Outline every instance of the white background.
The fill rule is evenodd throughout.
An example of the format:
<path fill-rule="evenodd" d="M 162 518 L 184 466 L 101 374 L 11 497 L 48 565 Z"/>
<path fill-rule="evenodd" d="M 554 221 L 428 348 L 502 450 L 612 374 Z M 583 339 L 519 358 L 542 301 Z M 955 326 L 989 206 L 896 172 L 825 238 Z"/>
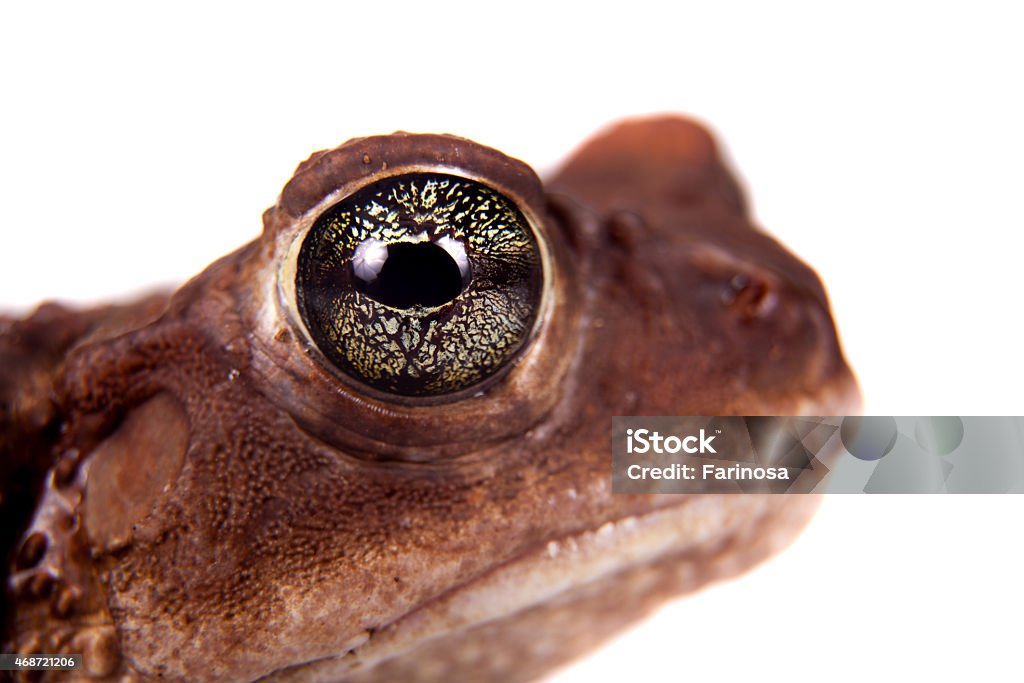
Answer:
<path fill-rule="evenodd" d="M 548 170 L 593 130 L 623 116 L 660 111 L 688 112 L 713 125 L 749 190 L 757 221 L 818 269 L 828 288 L 846 351 L 862 383 L 868 414 L 1024 414 L 1021 312 L 1022 188 L 1024 155 L 1021 18 L 1011 3 L 857 3 L 843 9 L 822 3 L 725 3 L 676 7 L 632 1 L 610 8 L 549 3 L 318 5 L 189 5 L 7 3 L 0 13 L 0 306 L 21 312 L 45 297 L 85 302 L 124 296 L 151 284 L 179 282 L 259 233 L 261 215 L 301 159 L 349 137 L 400 130 L 460 133 Z M 795 680 L 1020 680 L 1020 617 L 1024 603 L 1020 496 L 848 498 L 830 498 L 810 528 L 790 551 L 745 577 L 678 603 L 556 680 Z"/>

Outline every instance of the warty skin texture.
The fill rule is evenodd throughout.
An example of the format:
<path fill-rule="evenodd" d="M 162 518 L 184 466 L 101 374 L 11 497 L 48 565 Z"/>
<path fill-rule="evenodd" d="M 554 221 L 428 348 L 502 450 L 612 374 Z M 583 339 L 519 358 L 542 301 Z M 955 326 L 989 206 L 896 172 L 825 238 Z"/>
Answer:
<path fill-rule="evenodd" d="M 615 415 L 842 414 L 858 406 L 857 390 L 841 353 L 823 290 L 813 272 L 750 223 L 740 192 L 704 129 L 685 119 L 666 117 L 624 122 L 588 142 L 543 186 L 529 167 L 488 148 L 451 136 L 398 134 L 356 139 L 304 161 L 265 217 L 262 237 L 213 264 L 169 297 L 152 297 L 133 306 L 75 311 L 47 305 L 25 320 L 3 319 L 0 339 L 4 482 L 3 495 L 4 525 L 30 525 L 10 542 L 5 651 L 85 652 L 85 673 L 96 680 L 252 681 L 530 680 L 592 646 L 668 597 L 744 570 L 789 541 L 815 508 L 812 496 L 613 496 L 608 475 L 610 418 Z M 471 176 L 512 197 L 531 220 L 545 249 L 546 293 L 539 323 L 516 361 L 493 379 L 453 397 L 414 401 L 381 395 L 340 375 L 309 342 L 294 310 L 288 256 L 318 213 L 375 177 L 426 169 Z"/>

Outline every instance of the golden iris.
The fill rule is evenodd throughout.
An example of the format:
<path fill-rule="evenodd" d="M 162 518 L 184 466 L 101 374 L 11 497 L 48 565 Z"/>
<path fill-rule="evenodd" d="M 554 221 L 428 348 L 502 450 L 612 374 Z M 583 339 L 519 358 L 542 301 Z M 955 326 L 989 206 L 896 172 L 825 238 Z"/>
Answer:
<path fill-rule="evenodd" d="M 532 331 L 539 309 L 543 275 L 537 239 L 525 217 L 512 200 L 478 181 L 441 173 L 414 173 L 384 178 L 361 189 L 326 210 L 315 222 L 302 242 L 297 261 L 296 296 L 300 315 L 319 350 L 345 374 L 380 391 L 409 396 L 436 396 L 463 390 L 494 375 L 514 357 Z"/>

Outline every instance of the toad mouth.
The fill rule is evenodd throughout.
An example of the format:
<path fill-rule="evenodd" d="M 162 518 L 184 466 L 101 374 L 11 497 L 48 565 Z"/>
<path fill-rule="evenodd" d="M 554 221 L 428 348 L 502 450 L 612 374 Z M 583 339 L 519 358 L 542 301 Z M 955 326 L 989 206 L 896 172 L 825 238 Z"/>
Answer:
<path fill-rule="evenodd" d="M 419 677 L 435 662 L 440 681 L 454 656 L 463 660 L 492 659 L 496 655 L 487 644 L 515 632 L 534 630 L 534 643 L 561 636 L 564 642 L 548 645 L 553 652 L 581 654 L 618 631 L 625 612 L 638 619 L 652 612 L 668 596 L 681 596 L 712 582 L 740 575 L 790 544 L 810 520 L 822 496 L 804 493 L 771 494 L 738 493 L 728 494 L 652 495 L 647 509 L 537 543 L 525 551 L 429 599 L 388 624 L 367 629 L 347 643 L 342 653 L 313 659 L 265 675 L 260 682 L 359 681 L 361 673 L 374 677 L 393 667 L 392 680 L 401 680 L 406 667 L 414 667 Z M 791 406 L 793 415 L 847 414 L 860 411 L 860 398 L 850 380 L 831 385 Z M 510 661 L 507 668 L 524 680 L 520 662 Z M 461 665 L 474 666 L 476 662 L 462 660 Z"/>
<path fill-rule="evenodd" d="M 659 596 L 691 591 L 709 582 L 737 575 L 791 542 L 818 505 L 819 495 L 736 494 L 727 496 L 692 495 L 642 514 L 624 517 L 584 531 L 549 540 L 433 598 L 393 622 L 364 632 L 350 643 L 343 654 L 308 661 L 268 675 L 260 681 L 340 680 L 397 661 L 410 658 L 421 666 L 438 653 L 450 651 L 460 641 L 481 630 L 480 640 L 493 637 L 482 632 L 516 627 L 516 620 L 528 620 L 531 612 L 556 610 L 571 605 L 578 612 L 581 603 L 592 604 L 596 596 L 610 596 L 615 604 L 627 603 L 646 612 Z M 462 656 L 480 656 L 471 650 Z"/>

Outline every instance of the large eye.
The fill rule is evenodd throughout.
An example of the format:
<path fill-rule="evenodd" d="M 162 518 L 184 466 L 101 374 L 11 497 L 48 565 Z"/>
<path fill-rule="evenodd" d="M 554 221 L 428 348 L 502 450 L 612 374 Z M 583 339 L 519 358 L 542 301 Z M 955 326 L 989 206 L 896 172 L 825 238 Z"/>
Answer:
<path fill-rule="evenodd" d="M 533 330 L 542 291 L 542 268 L 538 243 L 527 220 L 510 199 L 477 181 L 439 173 L 412 173 L 387 178 L 368 185 L 325 211 L 310 228 L 299 250 L 296 273 L 296 299 L 303 322 L 320 351 L 344 373 L 376 389 L 390 393 L 411 396 L 440 395 L 463 390 L 495 374 L 512 359 Z"/>

